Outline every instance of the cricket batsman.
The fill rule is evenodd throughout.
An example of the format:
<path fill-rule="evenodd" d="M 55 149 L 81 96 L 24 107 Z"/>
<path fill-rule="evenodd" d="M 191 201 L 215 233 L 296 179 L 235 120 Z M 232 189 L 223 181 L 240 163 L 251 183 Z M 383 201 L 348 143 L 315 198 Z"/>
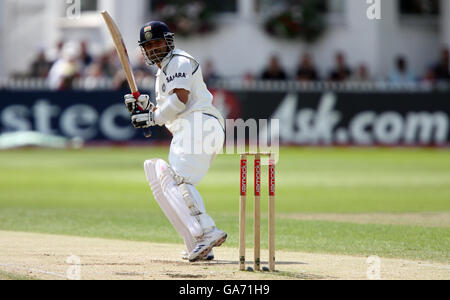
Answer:
<path fill-rule="evenodd" d="M 156 106 L 150 101 L 149 95 L 140 95 L 137 100 L 130 94 L 125 96 L 125 103 L 131 114 L 131 120 L 134 128 L 146 128 L 154 126 L 165 126 L 173 135 L 170 147 L 168 162 L 161 159 L 151 159 L 144 162 L 145 173 L 155 199 L 173 226 L 184 241 L 187 250 L 183 258 L 193 262 L 200 260 L 209 260 L 214 258 L 212 248 L 219 246 L 225 242 L 227 234 L 216 227 L 214 220 L 206 213 L 204 202 L 196 186 L 206 174 L 217 153 L 222 150 L 225 136 L 223 118 L 219 112 L 212 104 L 213 97 L 204 83 L 200 65 L 192 56 L 182 50 L 175 48 L 174 35 L 164 22 L 153 21 L 144 25 L 140 31 L 139 45 L 148 65 L 158 67 L 155 86 Z M 191 149 L 208 143 L 209 150 L 194 151 Z M 208 124 L 208 126 L 197 126 L 200 124 Z M 138 105 L 141 111 L 135 109 Z"/>

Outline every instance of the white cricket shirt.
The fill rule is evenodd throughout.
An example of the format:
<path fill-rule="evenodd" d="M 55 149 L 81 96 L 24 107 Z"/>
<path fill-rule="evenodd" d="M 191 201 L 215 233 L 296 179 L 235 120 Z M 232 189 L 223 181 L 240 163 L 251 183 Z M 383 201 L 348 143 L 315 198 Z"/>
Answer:
<path fill-rule="evenodd" d="M 171 57 L 163 61 L 161 65 L 161 69 L 158 69 L 155 86 L 156 98 L 157 105 L 160 106 L 164 104 L 174 89 L 184 89 L 190 92 L 187 104 L 184 111 L 178 115 L 178 120 L 194 112 L 202 112 L 216 117 L 224 129 L 224 120 L 221 114 L 212 104 L 213 96 L 208 90 L 204 82 L 200 65 L 193 57 L 184 51 L 176 48 L 172 53 Z M 164 124 L 173 134 L 173 130 L 176 126 L 177 119 Z"/>

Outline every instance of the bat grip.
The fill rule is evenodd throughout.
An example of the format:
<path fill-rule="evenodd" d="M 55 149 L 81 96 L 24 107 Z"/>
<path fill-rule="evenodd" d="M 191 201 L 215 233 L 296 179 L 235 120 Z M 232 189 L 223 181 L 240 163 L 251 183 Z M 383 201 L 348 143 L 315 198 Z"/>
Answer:
<path fill-rule="evenodd" d="M 144 128 L 143 131 L 143 133 L 146 138 L 150 138 L 152 134 L 152 132 L 150 128 Z M 140 94 L 140 92 L 138 91 L 132 93 L 133 97 L 137 100 L 139 98 Z M 144 109 L 138 105 L 137 106 L 140 111 L 143 111 Z"/>
<path fill-rule="evenodd" d="M 137 91 L 132 93 L 133 97 L 137 100 L 139 98 L 140 94 L 140 93 L 141 92 Z"/>

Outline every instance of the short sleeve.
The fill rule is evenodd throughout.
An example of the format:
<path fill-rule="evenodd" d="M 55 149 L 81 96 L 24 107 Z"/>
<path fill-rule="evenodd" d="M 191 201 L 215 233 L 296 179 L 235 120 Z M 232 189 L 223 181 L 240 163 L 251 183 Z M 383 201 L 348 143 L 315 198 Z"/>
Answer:
<path fill-rule="evenodd" d="M 167 90 L 169 93 L 174 89 L 184 89 L 191 92 L 192 72 L 192 67 L 189 59 L 181 56 L 175 56 L 169 64 L 165 73 L 167 84 Z"/>

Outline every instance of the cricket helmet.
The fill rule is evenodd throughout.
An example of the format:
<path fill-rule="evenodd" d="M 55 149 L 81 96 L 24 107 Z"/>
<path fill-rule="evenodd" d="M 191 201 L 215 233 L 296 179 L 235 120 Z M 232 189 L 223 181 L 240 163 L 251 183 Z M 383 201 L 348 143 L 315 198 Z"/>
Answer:
<path fill-rule="evenodd" d="M 140 36 L 139 45 L 141 49 L 145 59 L 148 65 L 153 65 L 162 62 L 165 58 L 169 57 L 171 53 L 174 49 L 174 33 L 171 32 L 169 28 L 164 22 L 158 21 L 151 21 L 143 26 L 140 31 Z M 151 42 L 157 40 L 165 40 L 165 46 L 150 49 L 146 49 L 145 45 Z"/>

